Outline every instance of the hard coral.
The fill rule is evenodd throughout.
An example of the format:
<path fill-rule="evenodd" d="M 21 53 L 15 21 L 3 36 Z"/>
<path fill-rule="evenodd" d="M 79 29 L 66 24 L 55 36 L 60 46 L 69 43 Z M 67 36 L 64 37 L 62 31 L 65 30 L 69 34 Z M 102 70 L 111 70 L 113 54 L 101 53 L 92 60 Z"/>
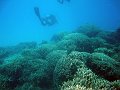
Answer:
<path fill-rule="evenodd" d="M 60 59 L 56 65 L 53 76 L 55 86 L 58 88 L 60 84 L 61 85 L 64 81 L 70 80 L 68 79 L 72 79 L 76 72 L 77 72 L 78 68 L 82 67 L 83 63 L 82 60 L 85 61 L 87 59 L 85 54 L 87 53 L 73 52 L 71 52 L 69 55 L 64 57 Z M 88 56 L 90 55 L 88 54 L 87 54 Z"/>
<path fill-rule="evenodd" d="M 85 25 L 81 26 L 76 30 L 75 31 L 75 32 L 80 33 L 82 33 L 86 35 L 91 38 L 92 37 L 96 37 L 98 33 L 99 34 L 102 30 L 101 29 L 93 25 L 87 24 L 89 25 Z"/>
<path fill-rule="evenodd" d="M 108 56 L 102 53 L 93 53 L 91 57 L 91 59 L 89 59 L 86 63 L 87 66 L 91 69 L 93 69 L 91 70 L 97 74 L 97 75 L 101 76 L 106 79 L 110 81 L 112 81 L 119 80 L 120 78 L 120 63 L 116 61 Z"/>

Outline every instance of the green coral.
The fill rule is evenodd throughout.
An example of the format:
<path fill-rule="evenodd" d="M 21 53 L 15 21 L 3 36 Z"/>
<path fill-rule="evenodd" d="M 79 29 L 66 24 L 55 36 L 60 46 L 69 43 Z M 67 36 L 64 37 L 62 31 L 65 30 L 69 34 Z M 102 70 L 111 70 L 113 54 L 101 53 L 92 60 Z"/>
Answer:
<path fill-rule="evenodd" d="M 35 42 L 21 42 L 23 43 L 19 43 L 19 44 L 15 46 L 15 48 L 20 49 L 25 49 L 36 48 L 37 47 L 37 43 Z"/>
<path fill-rule="evenodd" d="M 112 55 L 112 58 L 119 62 L 120 62 L 120 53 L 116 53 Z"/>
<path fill-rule="evenodd" d="M 115 41 L 113 37 L 110 36 L 112 36 L 112 32 L 110 31 L 103 31 L 99 33 L 96 37 L 102 38 L 102 39 L 106 40 L 106 42 L 110 44 L 114 44 L 114 40 Z"/>
<path fill-rule="evenodd" d="M 41 57 L 37 51 L 39 49 L 26 49 L 22 50 L 21 54 L 24 58 L 29 59 L 37 59 L 41 58 Z"/>
<path fill-rule="evenodd" d="M 112 56 L 112 59 L 113 57 L 116 61 L 120 62 L 120 47 L 119 43 L 116 47 L 116 44 L 113 48 L 114 53 L 115 52 Z"/>
<path fill-rule="evenodd" d="M 63 50 L 55 50 L 51 52 L 46 56 L 46 61 L 48 61 L 49 67 L 49 71 L 52 72 L 53 72 L 57 62 L 59 61 L 59 59 L 67 55 L 67 51 Z"/>
<path fill-rule="evenodd" d="M 56 45 L 52 44 L 42 44 L 41 46 L 40 44 L 36 51 L 39 55 L 41 59 L 45 59 L 48 53 L 49 53 L 54 50 L 56 50 Z"/>
<path fill-rule="evenodd" d="M 16 87 L 15 90 L 43 90 L 40 88 L 35 86 L 30 83 L 26 83 L 21 86 Z"/>
<path fill-rule="evenodd" d="M 94 25 L 87 24 L 89 25 L 84 25 L 79 27 L 79 28 L 75 30 L 75 32 L 82 33 L 88 36 L 89 37 L 96 37 L 102 30 Z"/>
<path fill-rule="evenodd" d="M 85 63 L 89 63 L 93 68 L 92 70 L 97 68 L 96 65 L 92 65 L 90 64 L 95 63 L 90 60 L 91 56 L 89 53 L 85 54 L 84 52 L 84 54 L 80 52 L 82 54 L 77 54 L 74 56 L 79 58 L 79 60 L 81 60 L 83 62 L 77 70 L 77 71 L 74 75 L 72 81 L 70 78 L 69 80 L 64 82 L 61 87 L 61 90 L 118 90 L 120 81 L 118 80 L 119 81 L 110 82 L 99 76 L 98 76 L 88 68 L 89 65 Z M 96 54 L 93 54 L 97 56 L 92 60 L 94 60 L 98 63 L 99 60 L 102 60 L 100 61 L 105 60 L 103 61 L 108 60 L 112 60 L 110 62 L 110 63 L 107 61 L 109 64 L 113 64 L 113 62 L 114 62 L 114 66 L 115 64 L 115 62 L 113 60 L 112 62 L 113 59 L 107 56 L 103 56 L 105 57 L 101 56 L 105 54 L 94 53 Z M 103 68 L 103 70 L 107 68 L 104 68 L 103 63 L 102 65 L 101 63 L 97 66 Z M 101 69 L 98 70 L 98 68 L 96 71 L 103 73 L 103 71 L 100 71 Z M 81 56 L 84 56 L 84 58 L 81 58 Z M 118 69 L 120 68 L 118 67 L 117 67 Z M 107 75 L 107 70 L 106 73 Z M 71 58 L 73 58 L 72 56 Z M 115 70 L 117 70 L 116 68 Z M 111 74 L 110 72 L 109 74 Z M 91 62 L 88 62 L 89 61 Z"/>
<path fill-rule="evenodd" d="M 89 69 L 83 64 L 84 65 L 80 68 L 78 70 L 76 74 L 76 76 L 75 74 L 73 80 L 70 80 L 66 82 L 65 81 L 61 87 L 61 90 L 119 90 L 120 84 L 120 80 L 112 82 L 110 82 L 96 75 Z"/>
<path fill-rule="evenodd" d="M 62 40 L 64 36 L 68 34 L 68 32 L 62 32 L 58 33 L 52 36 L 51 41 L 54 42 L 58 42 Z"/>
<path fill-rule="evenodd" d="M 78 68 L 80 68 L 83 64 L 84 63 L 80 60 L 84 60 L 87 59 L 85 55 L 83 55 L 87 53 L 73 52 L 75 51 L 72 52 L 67 56 L 61 58 L 56 65 L 53 76 L 55 86 L 58 88 L 60 84 L 61 85 L 64 81 L 66 81 L 73 78 L 74 74 L 77 72 Z M 88 53 L 87 55 L 89 55 Z"/>
<path fill-rule="evenodd" d="M 105 40 L 101 38 L 96 37 L 94 38 L 89 39 L 91 40 L 91 48 L 92 46 L 91 51 L 94 51 L 94 49 L 103 47 L 107 47 L 108 45 Z"/>
<path fill-rule="evenodd" d="M 94 50 L 94 52 L 101 53 L 103 53 L 109 56 L 111 56 L 115 53 L 114 52 L 112 49 L 102 48 L 98 48 Z"/>
<path fill-rule="evenodd" d="M 78 70 L 76 74 L 73 79 L 74 80 L 70 80 L 66 82 L 64 82 L 62 88 L 61 86 L 61 90 L 66 90 L 66 88 L 73 87 L 75 88 L 73 89 L 75 90 L 77 90 L 77 88 L 82 87 L 83 87 L 85 88 L 81 90 L 86 90 L 86 89 L 90 90 L 88 89 L 93 90 L 108 90 L 106 89 L 110 87 L 110 82 L 101 78 L 96 75 L 89 69 L 83 64 L 84 65 L 80 68 Z M 70 89 L 70 90 L 74 90 L 72 89 Z M 75 87 L 78 86 L 80 87 Z"/>
<path fill-rule="evenodd" d="M 3 58 L 7 57 L 9 53 L 6 48 L 4 48 L 0 47 L 0 59 Z"/>
<path fill-rule="evenodd" d="M 102 53 L 92 53 L 91 57 L 88 61 L 87 59 L 86 65 L 91 69 L 92 69 L 92 71 L 96 73 L 96 74 L 101 76 L 110 81 L 112 81 L 119 80 L 120 78 L 120 63 L 115 61 L 115 60 L 108 56 Z"/>
<path fill-rule="evenodd" d="M 86 35 L 79 33 L 72 33 L 67 35 L 62 39 L 67 40 L 72 40 L 76 47 L 76 49 L 74 50 L 79 51 L 84 51 L 82 52 L 86 51 L 89 52 L 90 48 L 91 48 L 90 43 L 91 43 L 89 37 L 86 36 Z"/>
<path fill-rule="evenodd" d="M 0 66 L 0 71 L 1 75 L 3 75 L 4 77 L 4 75 L 8 77 L 9 79 L 6 81 L 7 83 L 6 89 L 10 88 L 12 90 L 18 86 L 19 85 L 23 84 L 27 82 L 32 82 L 30 83 L 35 84 L 39 86 L 40 87 L 44 87 L 39 83 L 44 83 L 44 80 L 46 81 L 46 84 L 48 79 L 46 72 L 48 64 L 47 61 L 39 59 L 32 59 L 34 60 L 30 59 L 30 60 L 23 57 L 15 56 L 16 57 L 12 58 L 14 60 L 10 60 L 10 58 L 7 62 Z M 46 80 L 45 80 L 45 76 L 46 76 Z"/>
<path fill-rule="evenodd" d="M 6 88 L 9 86 L 9 82 L 7 82 L 11 80 L 10 79 L 8 76 L 0 74 L 0 90 L 10 90 L 10 88 Z"/>
<path fill-rule="evenodd" d="M 93 25 L 87 25 L 79 27 L 76 31 L 68 32 L 61 32 L 57 34 L 54 35 L 50 41 L 51 42 L 43 41 L 39 44 L 35 42 L 27 42 L 21 43 L 15 46 L 0 48 L 0 90 L 60 90 L 58 89 L 65 90 L 119 90 L 120 88 L 120 52 L 119 33 L 119 28 L 116 32 L 103 31 L 99 28 Z"/>
<path fill-rule="evenodd" d="M 76 46 L 73 40 L 61 40 L 63 41 L 59 41 L 56 45 L 58 50 L 67 50 L 67 52 L 68 54 L 76 49 Z"/>

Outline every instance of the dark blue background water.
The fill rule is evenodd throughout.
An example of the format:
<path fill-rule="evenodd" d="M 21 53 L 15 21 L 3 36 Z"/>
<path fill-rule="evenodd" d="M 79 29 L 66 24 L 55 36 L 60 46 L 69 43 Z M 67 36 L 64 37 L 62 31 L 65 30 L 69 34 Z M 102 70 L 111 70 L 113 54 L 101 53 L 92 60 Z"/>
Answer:
<path fill-rule="evenodd" d="M 90 24 L 94 24 L 106 30 L 113 30 L 120 26 L 120 0 L 71 0 L 71 2 L 70 3 L 66 2 L 62 5 L 57 2 L 57 0 L 0 0 L 0 46 L 13 45 L 14 45 L 20 42 L 29 41 L 35 41 L 39 42 L 42 40 L 49 40 L 52 35 L 58 32 L 65 31 L 70 31 L 76 28 L 81 25 L 83 25 L 87 23 Z M 49 27 L 45 27 L 41 25 L 39 20 L 35 14 L 33 9 L 36 5 L 37 6 L 40 8 L 40 12 L 42 16 L 46 16 L 48 14 L 54 14 L 58 20 L 58 23 L 53 26 Z"/>

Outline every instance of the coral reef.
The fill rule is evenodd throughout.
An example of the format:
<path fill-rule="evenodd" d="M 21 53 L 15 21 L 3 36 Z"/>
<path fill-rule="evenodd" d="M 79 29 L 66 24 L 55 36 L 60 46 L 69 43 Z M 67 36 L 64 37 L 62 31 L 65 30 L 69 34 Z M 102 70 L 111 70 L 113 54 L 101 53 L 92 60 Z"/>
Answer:
<path fill-rule="evenodd" d="M 0 47 L 0 90 L 120 90 L 120 30 L 119 28 L 113 32 L 109 31 L 102 30 L 99 28 L 93 25 L 86 25 L 80 27 L 76 30 L 71 32 L 61 32 L 53 36 L 50 41 L 42 41 L 40 44 L 35 42 L 25 42 L 18 44 L 14 46 L 4 47 Z"/>
<path fill-rule="evenodd" d="M 76 47 L 75 50 L 78 51 L 82 51 L 80 52 L 85 51 L 89 51 L 90 47 L 89 48 L 90 44 L 90 40 L 89 37 L 83 34 L 79 33 L 72 33 L 70 34 L 69 34 L 63 37 L 63 40 L 72 40 L 72 42 L 75 46 Z"/>
<path fill-rule="evenodd" d="M 115 52 L 111 49 L 103 48 L 98 48 L 94 50 L 94 52 L 101 53 L 103 53 L 111 57 L 114 53 Z"/>
<path fill-rule="evenodd" d="M 0 59 L 7 57 L 9 53 L 6 49 L 7 48 L 4 48 L 0 47 Z"/>
<path fill-rule="evenodd" d="M 8 77 L 4 79 L 0 82 L 2 83 L 0 86 L 1 87 L 5 85 L 1 85 L 3 84 L 7 85 L 6 88 L 10 88 L 11 90 L 15 88 L 17 87 L 15 86 L 21 85 L 26 82 L 30 82 L 40 86 L 40 87 L 44 87 L 45 86 L 41 84 L 46 83 L 45 85 L 47 85 L 47 80 L 48 80 L 46 75 L 48 74 L 45 74 L 47 69 L 48 64 L 46 63 L 48 62 L 40 59 L 29 60 L 28 58 L 26 61 L 26 58 L 18 56 L 19 57 L 15 57 L 14 60 L 10 61 L 10 60 L 2 65 L 1 67 L 0 65 L 0 74 L 5 77 Z M 44 81 L 45 79 L 46 77 L 46 81 Z M 4 82 L 6 83 L 3 83 Z"/>
<path fill-rule="evenodd" d="M 58 33 L 52 36 L 51 41 L 53 42 L 57 42 L 62 40 L 64 36 L 68 34 L 68 32 L 62 32 Z"/>
<path fill-rule="evenodd" d="M 45 59 L 48 53 L 49 53 L 54 50 L 56 50 L 56 45 L 50 44 L 43 44 L 39 46 L 38 45 L 37 51 L 36 51 L 39 55 L 41 59 Z"/>
<path fill-rule="evenodd" d="M 86 35 L 91 38 L 92 37 L 96 37 L 102 30 L 94 25 L 87 24 L 87 25 L 80 26 L 79 28 L 74 31 L 75 32 L 82 33 Z"/>
<path fill-rule="evenodd" d="M 119 80 L 120 78 L 120 63 L 115 61 L 115 60 L 106 55 L 102 53 L 93 53 L 91 56 L 90 60 L 89 58 L 88 61 L 86 63 L 88 67 L 89 67 L 93 70 L 92 71 L 101 76 L 110 81 L 112 81 Z"/>
<path fill-rule="evenodd" d="M 51 52 L 46 56 L 46 61 L 48 61 L 49 66 L 48 64 L 49 70 L 49 72 L 52 73 L 54 71 L 56 64 L 59 60 L 61 58 L 67 55 L 67 51 L 63 50 L 55 50 Z"/>
<path fill-rule="evenodd" d="M 60 85 L 64 82 L 62 81 L 66 81 L 73 78 L 74 74 L 76 74 L 76 73 L 78 69 L 78 68 L 82 67 L 83 62 L 80 60 L 85 60 L 89 57 L 89 54 L 88 54 L 84 52 L 80 53 L 82 52 L 73 52 L 75 51 L 71 52 L 68 56 L 64 57 L 61 58 L 58 62 L 55 68 L 54 72 L 53 76 L 54 74 L 53 79 L 54 77 L 54 83 L 56 87 L 60 87 L 58 86 Z M 86 57 L 87 55 L 88 57 Z"/>

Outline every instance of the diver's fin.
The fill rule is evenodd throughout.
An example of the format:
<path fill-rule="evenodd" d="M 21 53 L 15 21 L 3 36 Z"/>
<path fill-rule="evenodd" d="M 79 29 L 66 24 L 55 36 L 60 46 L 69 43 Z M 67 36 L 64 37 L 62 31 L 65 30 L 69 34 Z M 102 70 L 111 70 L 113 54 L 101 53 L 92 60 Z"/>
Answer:
<path fill-rule="evenodd" d="M 39 19 L 41 19 L 39 9 L 38 7 L 34 7 L 34 11 L 36 15 Z"/>

